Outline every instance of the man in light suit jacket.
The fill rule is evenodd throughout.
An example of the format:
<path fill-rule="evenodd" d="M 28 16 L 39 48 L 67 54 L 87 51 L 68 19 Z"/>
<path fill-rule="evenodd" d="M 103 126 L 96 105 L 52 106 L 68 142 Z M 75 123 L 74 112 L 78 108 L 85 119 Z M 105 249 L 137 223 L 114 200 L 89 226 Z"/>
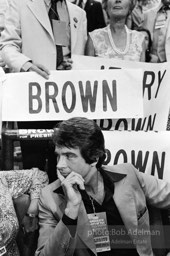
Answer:
<path fill-rule="evenodd" d="M 2 56 L 7 65 L 15 72 L 26 71 L 36 71 L 48 78 L 48 74 L 47 70 L 55 70 L 57 57 L 56 54 L 56 46 L 53 32 L 48 14 L 50 7 L 51 0 L 9 0 L 9 8 L 7 9 L 5 21 L 5 28 L 1 35 L 0 46 L 2 50 Z M 87 21 L 85 11 L 69 2 L 63 0 L 63 2 L 57 2 L 57 8 L 61 21 L 65 21 L 69 40 L 68 38 L 69 43 L 68 47 L 63 47 L 63 53 L 68 55 L 71 54 L 84 54 L 84 49 L 87 37 Z"/>
<path fill-rule="evenodd" d="M 1 35 L 0 44 L 2 51 L 2 57 L 6 64 L 13 72 L 30 71 L 34 71 L 36 72 L 45 78 L 49 77 L 50 70 L 61 69 L 69 69 L 71 64 L 67 61 L 72 54 L 78 54 L 83 55 L 87 37 L 87 23 L 86 14 L 84 10 L 66 0 L 56 2 L 57 9 L 61 23 L 64 25 L 62 30 L 61 29 L 54 33 L 53 33 L 52 28 L 48 14 L 51 6 L 51 0 L 9 0 L 9 6 L 7 9 L 5 21 L 5 28 Z M 21 141 L 21 146 L 23 158 L 23 167 L 24 169 L 36 167 L 44 171 L 46 163 L 46 158 L 53 158 L 52 150 L 47 152 L 48 142 L 42 141 Z M 53 122 L 20 122 L 17 126 L 21 129 L 49 129 L 53 128 L 54 124 Z M 62 32 L 66 42 L 64 47 L 62 47 L 65 61 L 57 68 L 57 61 L 56 40 L 60 40 Z M 53 27 L 54 32 L 56 31 L 56 27 Z M 57 34 L 57 38 L 55 38 L 54 34 Z M 50 181 L 54 179 L 49 177 Z M 53 165 L 55 169 L 55 163 Z"/>
<path fill-rule="evenodd" d="M 77 117 L 61 122 L 55 131 L 53 140 L 55 145 L 55 151 L 57 155 L 57 171 L 59 179 L 52 183 L 42 190 L 39 205 L 39 222 L 40 228 L 38 246 L 35 256 L 56 256 L 70 255 L 83 256 L 100 255 L 115 256 L 126 255 L 133 256 L 142 255 L 153 256 L 151 244 L 151 237 L 147 204 L 155 206 L 159 208 L 170 208 L 170 183 L 159 180 L 153 176 L 141 173 L 134 168 L 131 164 L 124 164 L 112 166 L 104 166 L 105 153 L 104 138 L 100 129 L 94 121 L 85 118 Z"/>
<path fill-rule="evenodd" d="M 170 0 L 162 0 L 159 6 L 153 9 L 149 10 L 144 13 L 144 22 L 143 27 L 148 29 L 150 31 L 152 40 L 153 41 L 152 46 L 151 54 L 155 56 L 157 58 L 157 62 L 163 62 L 170 61 Z"/>

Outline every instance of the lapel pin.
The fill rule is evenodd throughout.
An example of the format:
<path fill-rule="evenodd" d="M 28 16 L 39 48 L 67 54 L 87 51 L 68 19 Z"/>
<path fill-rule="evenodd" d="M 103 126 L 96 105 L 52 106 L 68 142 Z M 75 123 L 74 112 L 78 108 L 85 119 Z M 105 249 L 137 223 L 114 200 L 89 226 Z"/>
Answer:
<path fill-rule="evenodd" d="M 77 24 L 78 21 L 76 17 L 74 17 L 73 19 Z"/>

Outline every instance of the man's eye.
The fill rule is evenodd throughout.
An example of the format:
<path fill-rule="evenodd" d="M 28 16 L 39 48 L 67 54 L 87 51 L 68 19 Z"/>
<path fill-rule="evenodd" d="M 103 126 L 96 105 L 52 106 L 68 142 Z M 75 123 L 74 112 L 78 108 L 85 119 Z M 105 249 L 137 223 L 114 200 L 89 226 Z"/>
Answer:
<path fill-rule="evenodd" d="M 75 156 L 72 154 L 68 154 L 65 156 L 69 159 L 73 158 Z"/>

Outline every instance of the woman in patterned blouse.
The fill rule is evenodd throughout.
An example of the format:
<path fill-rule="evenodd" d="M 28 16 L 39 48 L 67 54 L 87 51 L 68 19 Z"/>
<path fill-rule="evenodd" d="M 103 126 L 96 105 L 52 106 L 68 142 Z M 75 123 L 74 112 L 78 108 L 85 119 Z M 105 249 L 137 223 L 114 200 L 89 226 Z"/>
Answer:
<path fill-rule="evenodd" d="M 41 189 L 48 184 L 48 177 L 46 173 L 36 168 L 33 168 L 29 170 L 24 170 L 0 171 L 0 255 L 3 255 L 3 251 L 4 253 L 6 249 L 6 254 L 4 255 L 11 256 L 19 256 L 19 252 L 15 241 L 16 237 L 19 227 L 18 221 L 14 207 L 13 203 L 13 199 L 15 199 L 26 193 L 30 195 L 30 204 L 27 211 L 27 217 L 25 217 L 26 228 L 26 232 L 34 231 L 37 227 L 37 220 L 36 222 L 38 211 L 38 201 Z M 31 215 L 32 219 L 30 222 L 31 225 L 28 225 L 28 221 Z"/>
<path fill-rule="evenodd" d="M 108 26 L 104 27 L 106 28 L 97 29 L 89 33 L 88 41 L 87 41 L 85 54 L 89 56 L 96 56 L 104 58 L 111 58 L 123 60 L 134 61 L 145 61 L 145 46 L 144 35 L 137 31 L 129 29 L 126 25 L 126 20 L 128 16 L 132 10 L 134 6 L 134 0 L 105 0 L 107 4 L 107 11 L 110 20 Z"/>

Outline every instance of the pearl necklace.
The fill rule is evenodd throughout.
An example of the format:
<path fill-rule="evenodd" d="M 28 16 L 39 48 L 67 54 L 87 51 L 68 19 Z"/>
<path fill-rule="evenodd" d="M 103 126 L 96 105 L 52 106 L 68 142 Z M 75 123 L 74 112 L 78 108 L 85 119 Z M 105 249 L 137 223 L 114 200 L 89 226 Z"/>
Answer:
<path fill-rule="evenodd" d="M 128 52 L 130 44 L 130 34 L 128 29 L 126 25 L 125 24 L 125 29 L 127 37 L 126 44 L 126 46 L 124 50 L 119 50 L 121 49 L 117 48 L 115 44 L 111 33 L 111 29 L 109 25 L 107 29 L 108 30 L 108 34 L 111 45 L 113 49 L 117 54 L 124 55 Z"/>

